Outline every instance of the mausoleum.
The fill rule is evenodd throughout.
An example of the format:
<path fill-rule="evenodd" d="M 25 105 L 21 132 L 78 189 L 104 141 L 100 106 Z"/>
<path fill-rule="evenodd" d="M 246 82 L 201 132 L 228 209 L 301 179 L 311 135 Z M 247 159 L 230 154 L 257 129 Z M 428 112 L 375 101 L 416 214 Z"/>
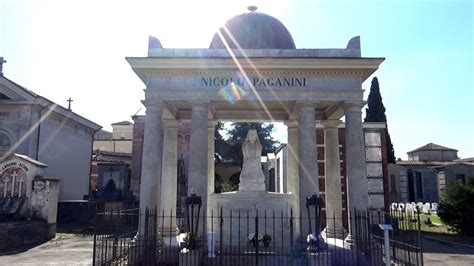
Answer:
<path fill-rule="evenodd" d="M 156 37 L 149 37 L 148 55 L 144 57 L 128 57 L 127 62 L 145 85 L 145 100 L 146 114 L 140 189 L 140 209 L 155 208 L 168 212 L 176 207 L 177 175 L 177 130 L 180 123 L 187 121 L 191 123 L 191 134 L 189 150 L 188 185 L 189 195 L 192 191 L 202 198 L 203 204 L 209 211 L 226 202 L 220 199 L 226 195 L 214 195 L 214 129 L 216 121 L 233 121 L 284 122 L 288 127 L 287 187 L 284 193 L 262 191 L 262 185 L 248 186 L 246 193 L 260 193 L 260 203 L 267 197 L 288 197 L 286 201 L 278 201 L 270 208 L 290 208 L 298 214 L 304 207 L 308 196 L 319 195 L 318 154 L 316 132 L 316 123 L 320 124 L 324 133 L 325 182 L 326 208 L 340 214 L 342 207 L 341 182 L 338 129 L 343 117 L 345 121 L 345 161 L 348 191 L 348 209 L 369 209 L 366 151 L 361 113 L 361 109 L 364 105 L 362 83 L 378 69 L 384 58 L 362 57 L 360 37 L 351 38 L 343 49 L 297 49 L 289 30 L 278 20 L 266 14 L 251 11 L 229 19 L 215 34 L 208 49 L 182 49 L 164 48 Z M 342 230 L 342 224 L 335 224 L 331 230 Z M 256 199 L 254 205 L 245 207 L 253 210 L 258 209 Z M 349 240 L 353 229 L 349 224 Z M 160 226 L 174 227 L 173 223 Z"/>

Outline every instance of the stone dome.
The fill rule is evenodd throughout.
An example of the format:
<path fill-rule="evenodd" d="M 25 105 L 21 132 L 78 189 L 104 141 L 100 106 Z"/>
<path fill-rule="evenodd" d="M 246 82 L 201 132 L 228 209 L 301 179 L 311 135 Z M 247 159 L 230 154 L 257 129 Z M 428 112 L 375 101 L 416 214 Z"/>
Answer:
<path fill-rule="evenodd" d="M 267 14 L 256 12 L 248 12 L 236 16 L 227 21 L 224 26 L 219 29 L 230 48 L 234 49 L 238 48 L 237 46 L 227 32 L 228 31 L 233 37 L 242 49 L 295 49 L 295 45 L 292 36 L 285 26 L 277 19 Z M 225 46 L 217 33 L 215 33 L 209 48 L 212 49 L 225 49 Z"/>

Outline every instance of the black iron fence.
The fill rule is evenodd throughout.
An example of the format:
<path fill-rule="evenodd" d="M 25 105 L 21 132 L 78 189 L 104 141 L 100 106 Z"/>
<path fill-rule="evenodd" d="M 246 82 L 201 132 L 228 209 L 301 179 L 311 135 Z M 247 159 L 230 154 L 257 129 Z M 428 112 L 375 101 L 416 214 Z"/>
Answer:
<path fill-rule="evenodd" d="M 390 234 L 390 251 L 392 263 L 404 265 L 423 265 L 420 235 L 420 220 L 418 216 L 409 217 L 402 213 L 385 213 L 373 211 L 352 211 L 349 221 L 354 227 L 351 243 L 344 241 L 344 231 L 338 230 L 343 223 L 341 216 L 327 214 L 324 221 L 315 222 L 315 217 L 308 218 L 300 213 L 296 214 L 291 210 L 279 212 L 226 210 L 207 212 L 203 210 L 181 217 L 176 217 L 173 211 L 158 213 L 152 209 L 140 214 L 138 209 L 97 212 L 94 240 L 94 250 L 93 265 L 251 265 L 385 265 L 385 257 L 383 233 L 377 224 L 391 224 L 394 230 Z M 317 224 L 324 224 L 328 232 L 323 228 L 317 229 Z"/>

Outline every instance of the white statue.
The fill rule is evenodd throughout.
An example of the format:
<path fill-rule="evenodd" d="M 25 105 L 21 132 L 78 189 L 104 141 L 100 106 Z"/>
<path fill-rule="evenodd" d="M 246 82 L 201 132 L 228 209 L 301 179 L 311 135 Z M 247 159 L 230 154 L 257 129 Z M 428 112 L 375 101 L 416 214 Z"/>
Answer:
<path fill-rule="evenodd" d="M 243 165 L 242 170 L 240 176 L 239 191 L 265 191 L 265 178 L 262 170 L 261 159 L 262 146 L 259 141 L 256 129 L 252 129 L 248 131 L 248 132 L 245 140 L 242 145 L 243 159 Z"/>

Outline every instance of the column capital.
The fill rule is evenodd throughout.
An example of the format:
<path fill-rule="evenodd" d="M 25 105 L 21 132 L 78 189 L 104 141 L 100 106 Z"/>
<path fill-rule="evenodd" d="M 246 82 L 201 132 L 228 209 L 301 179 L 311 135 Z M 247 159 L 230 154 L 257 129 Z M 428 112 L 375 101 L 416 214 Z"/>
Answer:
<path fill-rule="evenodd" d="M 172 119 L 164 119 L 163 122 L 164 122 L 164 126 L 168 128 L 175 128 L 179 127 L 180 123 L 180 120 Z"/>
<path fill-rule="evenodd" d="M 144 106 L 148 109 L 148 108 L 152 108 L 155 107 L 160 108 L 164 107 L 164 102 L 162 101 L 147 100 L 143 100 L 141 101 Z"/>
<path fill-rule="evenodd" d="M 295 103 L 295 107 L 300 108 L 316 108 L 319 103 L 320 102 L 312 102 L 302 101 L 298 101 Z"/>
<path fill-rule="evenodd" d="M 341 123 L 341 121 L 337 119 L 331 119 L 329 120 L 321 120 L 320 123 L 324 128 L 324 129 L 337 128 Z"/>
<path fill-rule="evenodd" d="M 197 108 L 208 108 L 210 104 L 210 102 L 208 101 L 189 101 L 190 105 L 191 103 L 192 109 Z"/>
<path fill-rule="evenodd" d="M 344 111 L 347 112 L 361 112 L 362 107 L 367 103 L 365 102 L 345 102 L 343 105 Z"/>
<path fill-rule="evenodd" d="M 296 120 L 287 120 L 285 123 L 286 127 L 287 125 L 288 130 L 292 129 L 295 130 L 293 129 L 298 129 L 299 127 L 298 121 Z"/>

